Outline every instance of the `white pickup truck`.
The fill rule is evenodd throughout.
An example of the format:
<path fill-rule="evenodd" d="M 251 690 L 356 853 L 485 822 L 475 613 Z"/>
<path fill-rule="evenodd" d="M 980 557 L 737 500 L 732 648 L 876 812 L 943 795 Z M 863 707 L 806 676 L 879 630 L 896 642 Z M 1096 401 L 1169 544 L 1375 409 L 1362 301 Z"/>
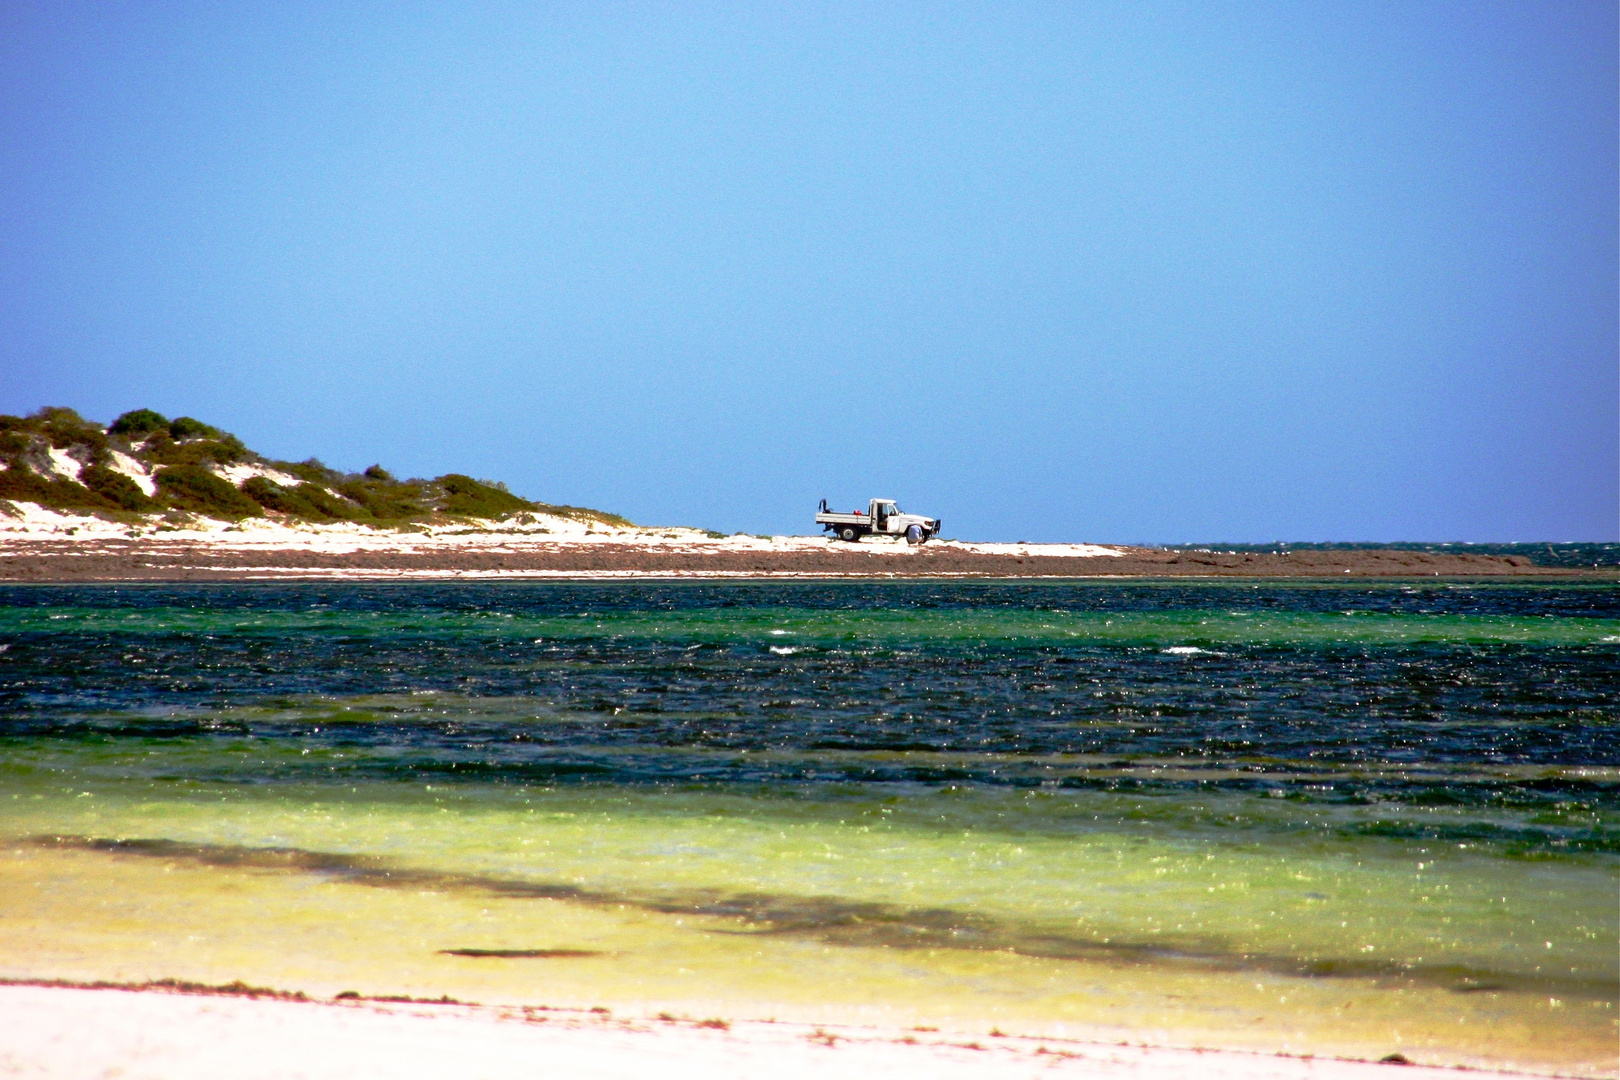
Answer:
<path fill-rule="evenodd" d="M 822 499 L 815 520 L 826 531 L 830 531 L 843 541 L 858 542 L 863 535 L 874 534 L 905 537 L 909 544 L 920 544 L 937 535 L 941 527 L 940 520 L 904 513 L 895 501 L 890 499 L 871 499 L 867 510 L 848 513 L 838 513 L 830 510 L 826 499 Z"/>

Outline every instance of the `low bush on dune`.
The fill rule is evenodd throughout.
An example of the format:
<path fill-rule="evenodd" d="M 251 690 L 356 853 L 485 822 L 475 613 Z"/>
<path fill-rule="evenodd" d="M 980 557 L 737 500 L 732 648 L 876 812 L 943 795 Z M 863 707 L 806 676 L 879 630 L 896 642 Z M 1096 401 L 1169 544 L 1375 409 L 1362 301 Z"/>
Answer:
<path fill-rule="evenodd" d="M 44 407 L 26 417 L 0 416 L 0 453 L 13 460 L 31 449 L 77 449 L 81 457 L 98 464 L 105 464 L 110 458 L 107 436 L 99 426 L 83 418 L 73 410 L 65 407 Z"/>
<path fill-rule="evenodd" d="M 88 447 L 95 463 L 102 464 L 109 460 L 107 436 L 100 426 L 84 419 L 73 410 L 63 407 L 47 407 L 41 409 L 30 418 L 39 421 L 39 429 L 53 448 L 66 449 L 77 447 Z"/>
<path fill-rule="evenodd" d="M 13 465 L 21 455 L 29 449 L 33 441 L 28 435 L 20 431 L 0 426 L 0 459 L 8 465 Z M 7 417 L 0 417 L 0 422 L 17 418 Z"/>
<path fill-rule="evenodd" d="M 308 505 L 294 498 L 292 491 L 264 477 L 254 477 L 241 484 L 240 491 L 253 500 L 263 509 L 292 514 L 298 514 L 304 510 L 313 510 Z"/>
<path fill-rule="evenodd" d="M 121 414 L 107 429 L 108 435 L 129 436 L 142 436 L 160 430 L 167 430 L 170 422 L 160 414 L 150 409 L 140 409 Z"/>
<path fill-rule="evenodd" d="M 153 475 L 165 502 L 172 507 L 231 520 L 262 516 L 260 505 L 233 485 L 200 465 L 189 464 L 161 468 Z"/>
<path fill-rule="evenodd" d="M 286 488 L 265 477 L 254 477 L 240 485 L 242 493 L 253 500 L 263 509 L 323 521 L 327 517 L 306 500 L 295 494 L 295 490 Z"/>
<path fill-rule="evenodd" d="M 118 510 L 119 504 L 79 483 L 55 477 L 48 478 L 25 468 L 10 467 L 0 471 L 0 499 L 32 502 L 49 509 L 69 511 Z"/>
<path fill-rule="evenodd" d="M 360 475 L 350 477 L 335 486 L 337 492 L 360 506 L 373 519 L 380 522 L 406 521 L 430 517 L 432 510 L 424 484 L 419 481 L 400 482 L 379 480 Z"/>
<path fill-rule="evenodd" d="M 0 471 L 0 498 L 31 502 L 51 509 L 67 511 L 103 511 L 120 509 L 123 504 L 80 483 L 55 474 L 50 450 L 70 450 L 76 462 L 89 460 L 94 470 L 111 460 L 107 438 L 100 428 L 66 407 L 45 407 L 26 417 L 0 415 L 0 460 L 6 467 Z"/>
<path fill-rule="evenodd" d="M 132 451 L 152 465 L 179 466 L 212 463 L 226 465 L 255 460 L 256 456 L 235 436 L 190 417 L 181 417 L 171 421 L 153 410 L 142 409 L 122 414 L 107 430 L 107 434 L 118 437 L 127 442 Z"/>
<path fill-rule="evenodd" d="M 219 429 L 190 417 L 179 417 L 170 422 L 168 426 L 169 435 L 176 440 L 182 440 L 194 438 L 221 439 L 223 434 Z"/>
<path fill-rule="evenodd" d="M 444 512 L 455 515 L 485 518 L 495 518 L 516 512 L 535 509 L 535 504 L 520 498 L 503 489 L 462 474 L 447 474 L 434 481 L 445 492 L 439 508 Z"/>
<path fill-rule="evenodd" d="M 220 433 L 218 438 L 198 439 L 183 442 L 175 440 L 167 431 L 160 431 L 153 434 L 141 448 L 141 455 L 154 464 L 173 466 L 196 465 L 210 462 L 225 465 L 251 460 L 254 456 L 241 441 L 232 435 Z"/>
<path fill-rule="evenodd" d="M 130 477 L 101 465 L 91 465 L 82 470 L 80 476 L 81 483 L 89 490 L 126 510 L 139 512 L 156 508 L 157 502 L 147 495 Z"/>
<path fill-rule="evenodd" d="M 293 491 L 307 502 L 319 512 L 333 519 L 359 521 L 363 520 L 366 515 L 363 509 L 320 486 L 306 483 L 297 486 Z"/>
<path fill-rule="evenodd" d="M 343 480 L 344 474 L 330 468 L 316 458 L 311 458 L 301 462 L 274 461 L 270 463 L 274 468 L 298 477 L 307 483 L 326 485 L 336 484 Z"/>
<path fill-rule="evenodd" d="M 302 484 L 287 488 L 265 477 L 255 477 L 242 484 L 241 491 L 265 509 L 294 516 L 304 520 L 323 522 L 343 520 L 359 520 L 369 515 L 359 508 L 314 484 Z"/>
<path fill-rule="evenodd" d="M 266 509 L 314 521 L 346 520 L 369 524 L 392 524 L 431 517 L 433 511 L 424 481 L 398 481 L 378 465 L 361 474 L 344 474 L 328 467 L 315 458 L 302 462 L 272 462 L 272 466 L 279 471 L 296 476 L 303 482 L 290 488 L 263 477 L 250 480 L 243 485 L 243 491 Z"/>

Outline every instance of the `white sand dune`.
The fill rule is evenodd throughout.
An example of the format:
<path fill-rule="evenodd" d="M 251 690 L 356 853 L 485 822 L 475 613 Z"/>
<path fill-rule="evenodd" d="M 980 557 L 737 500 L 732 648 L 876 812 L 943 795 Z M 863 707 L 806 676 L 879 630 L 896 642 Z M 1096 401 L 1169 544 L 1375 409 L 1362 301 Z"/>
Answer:
<path fill-rule="evenodd" d="M 248 480 L 263 477 L 283 487 L 290 488 L 298 486 L 302 481 L 297 476 L 259 464 L 243 464 L 221 465 L 216 464 L 211 467 L 211 471 L 225 479 L 236 487 Z"/>
<path fill-rule="evenodd" d="M 145 464 L 137 459 L 116 449 L 110 449 L 109 453 L 112 460 L 111 468 L 129 478 L 149 497 L 156 495 L 157 485 Z"/>
<path fill-rule="evenodd" d="M 561 1010 L 358 1002 L 323 1003 L 166 993 L 12 985 L 0 987 L 0 1076 L 138 1080 L 281 1080 L 288 1077 L 340 1080 L 419 1078 L 616 1080 L 620 1078 L 820 1080 L 825 1077 L 925 1077 L 929 1080 L 993 1077 L 1070 1077 L 1100 1080 L 1207 1078 L 1224 1080 L 1453 1080 L 1467 1070 L 1411 1067 L 1393 1071 L 1385 1064 L 1044 1039 L 754 1021 L 704 1027 L 693 1021 L 646 1019 Z"/>
<path fill-rule="evenodd" d="M 55 447 L 51 447 L 46 450 L 47 455 L 46 462 L 50 476 L 75 482 L 79 477 L 82 470 L 82 464 L 66 451 Z"/>
<path fill-rule="evenodd" d="M 430 552 L 457 549 L 473 550 L 544 551 L 581 545 L 622 547 L 663 553 L 786 552 L 850 549 L 879 555 L 903 556 L 920 551 L 898 538 L 869 537 L 852 546 L 822 535 L 758 536 L 743 533 L 719 535 L 687 527 L 626 527 L 539 513 L 521 514 L 507 520 L 431 526 L 415 531 L 377 529 L 350 523 L 317 524 L 265 517 L 232 523 L 186 514 L 178 525 L 154 517 L 139 525 L 50 510 L 31 503 L 16 502 L 13 513 L 0 512 L 0 552 L 9 543 L 70 539 L 115 540 L 136 537 L 187 545 L 202 543 L 220 551 L 292 549 L 337 552 Z M 1122 556 L 1127 549 L 1089 544 L 1013 544 L 932 541 L 927 549 L 953 549 L 982 554 L 1076 557 Z M 282 482 L 271 470 L 254 472 Z"/>

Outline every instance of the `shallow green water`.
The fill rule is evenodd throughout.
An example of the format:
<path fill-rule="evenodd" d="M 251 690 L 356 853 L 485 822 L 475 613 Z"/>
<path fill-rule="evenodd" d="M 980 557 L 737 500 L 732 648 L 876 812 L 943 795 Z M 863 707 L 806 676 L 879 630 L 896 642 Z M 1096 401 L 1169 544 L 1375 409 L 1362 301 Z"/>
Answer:
<path fill-rule="evenodd" d="M 614 948 L 542 943 L 628 958 L 614 969 L 554 976 L 553 993 L 668 996 L 681 970 L 736 999 L 906 1002 L 914 1016 L 984 1014 L 1215 1029 L 1237 991 L 1269 995 L 1261 1046 L 1279 1023 L 1373 1040 L 1420 999 L 1434 1019 L 1405 1018 L 1407 1037 L 1447 1059 L 1536 1061 L 1534 1045 L 1555 1031 L 1581 1069 L 1613 1033 L 1620 929 L 1620 599 L 1609 587 L 918 584 L 338 586 L 6 590 L 0 618 L 0 803 L 18 867 L 113 875 L 154 922 L 170 888 L 203 905 L 217 880 L 338 884 L 357 914 L 391 893 L 502 901 L 508 923 L 456 923 L 422 951 L 536 948 L 532 910 Z M 96 934 L 94 878 L 36 918 Z M 303 922 L 301 886 L 254 909 L 270 939 Z M 399 963 L 379 938 L 350 967 Z M 48 951 L 21 965 L 31 972 L 70 962 Z M 1345 1018 L 1352 997 L 1369 1018 L 1360 1029 Z"/>
<path fill-rule="evenodd" d="M 1301 612 L 1212 608 L 1181 610 L 1027 610 L 981 607 L 868 610 L 821 610 L 775 605 L 677 610 L 582 611 L 559 614 L 519 610 L 335 610 L 322 605 L 304 610 L 33 608 L 0 610 L 0 634 L 101 634 L 118 639 L 171 635 L 230 636 L 248 640 L 293 635 L 338 635 L 345 639 L 474 638 L 501 642 L 530 639 L 561 641 L 607 640 L 712 643 L 769 642 L 778 649 L 799 645 L 836 646 L 849 643 L 898 646 L 914 643 L 1098 644 L 1187 646 L 1210 645 L 1266 645 L 1279 646 L 1448 644 L 1453 645 L 1587 645 L 1620 643 L 1620 618 L 1449 612 L 1397 612 L 1357 609 Z"/>

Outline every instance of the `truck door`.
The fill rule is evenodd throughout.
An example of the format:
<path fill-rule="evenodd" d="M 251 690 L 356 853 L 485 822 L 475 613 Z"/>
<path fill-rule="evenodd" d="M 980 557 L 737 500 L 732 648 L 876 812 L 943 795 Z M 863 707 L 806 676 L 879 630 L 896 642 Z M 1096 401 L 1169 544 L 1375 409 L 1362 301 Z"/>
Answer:
<path fill-rule="evenodd" d="M 886 532 L 888 507 L 886 503 L 875 501 L 871 505 L 871 513 L 875 531 L 879 533 Z"/>

